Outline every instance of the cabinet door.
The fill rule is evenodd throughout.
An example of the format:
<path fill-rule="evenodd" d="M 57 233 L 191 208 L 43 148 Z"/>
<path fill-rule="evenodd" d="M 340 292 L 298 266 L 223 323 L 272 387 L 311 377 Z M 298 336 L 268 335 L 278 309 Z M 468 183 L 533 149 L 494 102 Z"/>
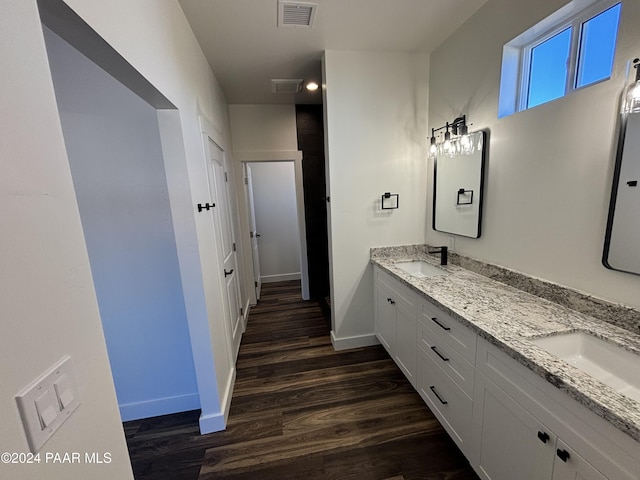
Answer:
<path fill-rule="evenodd" d="M 479 476 L 486 480 L 549 480 L 552 476 L 556 439 L 552 433 L 509 396 L 478 371 L 475 383 L 473 422 L 475 456 L 472 462 Z"/>
<path fill-rule="evenodd" d="M 389 354 L 393 356 L 395 346 L 396 330 L 396 309 L 393 301 L 391 292 L 379 283 L 375 283 L 375 290 L 376 301 L 375 312 L 375 319 L 376 335 Z"/>
<path fill-rule="evenodd" d="M 402 303 L 396 303 L 396 331 L 395 360 L 405 375 L 414 387 L 416 386 L 416 328 L 417 316 L 415 312 Z"/>
<path fill-rule="evenodd" d="M 562 440 L 558 439 L 557 443 L 556 454 L 554 461 L 553 476 L 553 480 L 607 480 L 605 477 L 583 458 L 565 444 Z"/>

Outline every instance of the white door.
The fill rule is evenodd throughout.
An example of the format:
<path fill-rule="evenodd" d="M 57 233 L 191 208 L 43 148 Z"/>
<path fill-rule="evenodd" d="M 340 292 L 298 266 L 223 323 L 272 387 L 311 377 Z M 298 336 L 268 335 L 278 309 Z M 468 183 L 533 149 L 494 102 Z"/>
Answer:
<path fill-rule="evenodd" d="M 214 225 L 223 267 L 224 285 L 223 294 L 226 298 L 228 322 L 229 322 L 233 358 L 236 358 L 239 348 L 242 332 L 242 318 L 240 292 L 237 268 L 236 248 L 230 213 L 229 200 L 227 189 L 227 176 L 224 169 L 223 152 L 214 142 L 209 139 L 209 150 L 210 160 L 208 164 L 211 193 L 216 206 L 213 210 Z"/>
<path fill-rule="evenodd" d="M 249 214 L 251 245 L 253 263 L 254 277 L 254 281 L 256 292 L 256 299 L 260 299 L 261 283 L 261 279 L 258 246 L 258 240 L 260 236 L 257 231 L 256 222 L 254 202 L 253 187 L 251 173 L 251 167 L 245 164 L 246 168 L 247 180 L 246 186 L 248 190 Z"/>

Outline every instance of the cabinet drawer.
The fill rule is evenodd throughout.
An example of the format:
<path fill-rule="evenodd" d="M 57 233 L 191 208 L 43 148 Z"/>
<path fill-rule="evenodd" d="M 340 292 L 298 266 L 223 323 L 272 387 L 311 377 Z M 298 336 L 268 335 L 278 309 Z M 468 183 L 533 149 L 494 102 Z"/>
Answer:
<path fill-rule="evenodd" d="M 419 318 L 422 325 L 431 331 L 437 337 L 442 339 L 462 354 L 465 359 L 471 363 L 475 363 L 476 347 L 476 341 L 477 335 L 470 329 L 462 324 L 427 301 L 423 301 Z"/>
<path fill-rule="evenodd" d="M 396 303 L 401 304 L 410 311 L 417 311 L 417 301 L 416 294 L 409 288 L 403 285 L 397 280 L 392 277 L 385 272 L 378 268 L 376 268 L 376 274 L 375 281 L 386 289 L 392 293 L 392 298 Z"/>
<path fill-rule="evenodd" d="M 458 446 L 465 454 L 469 456 L 471 436 L 472 400 L 455 384 L 448 378 L 440 368 L 422 349 L 418 349 L 418 392 Z"/>
<path fill-rule="evenodd" d="M 440 338 L 434 335 L 431 329 L 426 327 L 420 323 L 418 327 L 418 345 L 422 352 L 441 368 L 446 376 L 471 398 L 473 397 L 473 388 L 475 373 L 475 368 L 462 354 Z"/>

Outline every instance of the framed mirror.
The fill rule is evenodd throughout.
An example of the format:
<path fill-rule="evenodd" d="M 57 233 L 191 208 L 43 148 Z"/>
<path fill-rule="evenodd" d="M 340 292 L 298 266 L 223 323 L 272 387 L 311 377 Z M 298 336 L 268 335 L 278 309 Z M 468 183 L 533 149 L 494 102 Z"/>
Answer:
<path fill-rule="evenodd" d="M 474 238 L 481 237 L 481 224 L 486 144 L 486 132 L 480 131 L 468 134 L 469 145 L 465 143 L 467 139 L 457 138 L 447 150 L 441 145 L 435 154 L 434 165 L 433 206 L 433 217 L 432 226 L 434 230 Z"/>
<path fill-rule="evenodd" d="M 602 262 L 606 268 L 640 275 L 640 113 L 621 114 L 621 119 L 616 158 Z"/>

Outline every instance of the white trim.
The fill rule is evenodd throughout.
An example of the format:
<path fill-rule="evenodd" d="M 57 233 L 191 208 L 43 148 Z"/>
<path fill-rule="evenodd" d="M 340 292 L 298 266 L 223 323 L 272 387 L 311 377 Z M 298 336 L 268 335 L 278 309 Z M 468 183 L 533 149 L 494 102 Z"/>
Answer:
<path fill-rule="evenodd" d="M 252 305 L 250 302 L 250 298 L 247 298 L 245 303 L 244 306 L 242 323 L 243 333 L 247 330 L 246 329 L 248 322 L 249 312 Z"/>
<path fill-rule="evenodd" d="M 370 334 L 347 337 L 337 338 L 333 329 L 331 332 L 331 342 L 335 350 L 338 351 L 377 345 L 381 344 L 375 334 Z"/>
<path fill-rule="evenodd" d="M 225 430 L 226 424 L 226 419 L 224 413 L 218 412 L 220 413 L 205 415 L 201 415 L 199 419 L 200 433 L 203 435 L 208 433 L 212 433 L 221 431 Z"/>
<path fill-rule="evenodd" d="M 248 162 L 271 161 L 291 161 L 302 160 L 302 151 L 296 150 L 284 150 L 280 151 L 234 151 L 234 159 L 239 162 Z"/>
<path fill-rule="evenodd" d="M 216 126 L 206 117 L 201 113 L 198 117 L 200 128 L 200 132 L 205 136 L 209 138 L 220 147 L 223 152 L 227 150 L 225 145 L 223 133 L 220 128 L 216 128 Z M 204 158 L 208 158 L 207 154 Z M 205 151 L 206 154 L 206 148 Z"/>
<path fill-rule="evenodd" d="M 200 401 L 198 393 L 154 399 L 140 402 L 135 402 L 119 405 L 120 415 L 123 422 L 127 421 L 153 417 L 161 415 L 176 413 L 192 410 L 200 409 Z"/>
<path fill-rule="evenodd" d="M 303 178 L 302 171 L 302 151 L 284 150 L 282 151 L 244 151 L 234 152 L 234 159 L 241 164 L 248 162 L 294 161 L 295 186 L 299 236 L 300 242 L 301 294 L 302 300 L 309 300 L 310 296 L 309 290 L 308 263 L 307 252 Z M 250 230 L 247 209 L 248 207 L 244 198 L 239 198 L 241 231 L 245 237 Z M 242 191 L 244 180 L 244 175 L 236 176 L 236 191 Z M 250 245 L 243 243 L 243 251 L 250 255 Z M 249 266 L 247 261 L 246 270 L 253 272 L 253 265 Z M 255 301 L 255 294 L 251 297 Z"/>
<path fill-rule="evenodd" d="M 231 404 L 233 389 L 235 384 L 236 374 L 236 370 L 234 366 L 228 379 L 221 403 L 222 407 L 222 411 L 214 414 L 205 415 L 201 415 L 199 419 L 200 431 L 201 434 L 211 433 L 225 430 Z"/>
<path fill-rule="evenodd" d="M 272 283 L 284 281 L 299 280 L 301 279 L 301 272 L 295 273 L 281 274 L 273 275 L 261 276 L 261 283 Z"/>

